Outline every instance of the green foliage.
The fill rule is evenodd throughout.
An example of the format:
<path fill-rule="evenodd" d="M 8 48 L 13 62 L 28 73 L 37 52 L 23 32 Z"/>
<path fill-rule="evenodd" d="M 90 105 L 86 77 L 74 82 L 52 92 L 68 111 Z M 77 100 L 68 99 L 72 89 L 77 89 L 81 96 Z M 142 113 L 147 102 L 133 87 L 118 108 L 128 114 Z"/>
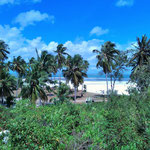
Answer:
<path fill-rule="evenodd" d="M 51 100 L 55 102 L 53 103 L 60 103 L 58 102 L 62 103 L 66 101 L 66 102 L 69 101 L 70 97 L 69 99 L 69 96 L 71 92 L 70 88 L 68 87 L 70 86 L 65 85 L 67 84 L 62 83 L 57 87 L 56 88 L 54 91 L 54 94 L 57 96 Z"/>
<path fill-rule="evenodd" d="M 128 65 L 132 67 L 132 71 L 130 77 L 130 81 L 137 84 L 137 88 L 139 91 L 143 91 L 149 87 L 150 85 L 150 39 L 145 35 L 143 35 L 141 39 L 139 38 L 137 38 L 137 45 L 134 45 L 135 48 L 134 53 L 131 57 Z"/>
<path fill-rule="evenodd" d="M 35 106 L 31 104 L 29 100 L 23 100 L 18 102 L 15 108 L 8 110 L 9 109 L 0 108 L 1 112 L 1 118 L 5 118 L 5 121 L 0 122 L 1 127 L 10 131 L 9 143 L 4 147 L 7 148 L 11 145 L 11 149 L 49 149 L 64 149 L 68 150 L 73 149 L 114 149 L 119 150 L 117 149 L 129 150 L 127 149 L 139 150 L 150 149 L 150 139 L 150 103 L 149 101 L 150 95 L 148 95 L 143 97 L 137 93 L 133 93 L 129 96 L 123 96 L 111 95 L 110 100 L 106 103 L 107 102 L 99 103 L 94 103 L 90 105 L 86 105 L 84 104 L 80 105 L 68 103 L 54 105 L 48 106 L 44 106 L 36 108 Z M 0 139 L 0 143 L 2 142 Z"/>
<path fill-rule="evenodd" d="M 97 53 L 98 55 L 96 56 L 97 60 L 97 62 L 96 67 L 98 68 L 102 68 L 104 73 L 105 73 L 106 77 L 107 91 L 107 96 L 108 94 L 108 80 L 107 78 L 109 73 L 111 73 L 114 66 L 114 63 L 117 62 L 117 55 L 121 54 L 120 53 L 119 50 L 115 49 L 116 46 L 115 43 L 113 43 L 109 41 L 108 41 L 104 43 L 104 46 L 103 44 L 100 51 L 98 50 L 93 50 L 93 53 Z"/>
<path fill-rule="evenodd" d="M 135 49 L 135 53 L 133 54 L 131 59 L 130 60 L 129 65 L 132 66 L 132 74 L 136 72 L 136 70 L 140 69 L 143 65 L 145 65 L 149 62 L 150 54 L 150 39 L 147 39 L 149 38 L 145 35 L 143 35 L 141 39 L 138 36 L 137 39 L 137 45 L 134 45 Z"/>
<path fill-rule="evenodd" d="M 0 132 L 4 130 L 10 130 L 9 141 L 5 144 L 3 141 L 4 135 L 0 136 L 0 149 L 22 149 L 42 149 L 46 150 L 57 149 L 64 149 L 68 150 L 73 149 L 92 149 L 97 150 L 101 149 L 132 150 L 146 150 L 150 149 L 150 108 L 149 69 L 149 46 L 150 40 L 147 41 L 146 36 L 142 36 L 142 40 L 137 39 L 138 43 L 137 51 L 134 55 L 130 62 L 133 69 L 131 80 L 140 88 L 139 92 L 134 89 L 130 89 L 130 96 L 118 96 L 115 91 L 111 93 L 107 102 L 99 103 L 93 103 L 89 105 L 83 104 L 76 105 L 67 102 L 70 91 L 67 85 L 62 84 L 55 90 L 56 97 L 61 103 L 54 105 L 37 107 L 33 104 L 39 97 L 43 100 L 47 100 L 46 92 L 50 90 L 50 86 L 46 83 L 51 83 L 50 78 L 52 74 L 56 74 L 58 68 L 61 70 L 65 65 L 66 69 L 63 73 L 66 79 L 71 81 L 75 87 L 75 91 L 77 86 L 83 83 L 89 64 L 79 55 L 75 55 L 74 57 L 68 56 L 67 61 L 65 58 L 67 48 L 60 44 L 56 49 L 57 57 L 53 56 L 46 51 L 43 51 L 40 57 L 37 51 L 37 60 L 33 57 L 27 65 L 20 57 L 15 58 L 13 66 L 18 73 L 20 72 L 24 79 L 25 80 L 20 79 L 21 91 L 21 96 L 24 98 L 29 98 L 29 100 L 21 100 L 12 108 L 7 109 L 1 106 L 0 107 Z M 97 68 L 102 67 L 105 74 L 112 72 L 115 78 L 121 78 L 120 70 L 124 65 L 121 60 L 116 62 L 119 51 L 115 49 L 115 43 L 107 42 L 102 46 L 101 51 L 96 50 L 92 51 L 98 53 L 97 57 L 98 59 Z M 7 59 L 8 47 L 4 42 L 0 41 L 0 80 L 0 96 L 6 98 L 10 104 L 12 100 L 12 94 L 16 84 L 14 78 L 8 73 L 11 63 L 4 64 L 4 60 Z M 25 65 L 25 74 L 23 71 L 22 63 Z M 115 64 L 118 67 L 114 67 Z"/>
<path fill-rule="evenodd" d="M 73 57 L 69 56 L 68 57 L 66 61 L 66 68 L 67 69 L 63 70 L 63 75 L 68 83 L 70 80 L 71 82 L 74 86 L 75 92 L 75 98 L 74 98 L 76 101 L 76 92 L 79 85 L 84 83 L 84 77 L 87 77 L 87 70 L 89 66 L 89 65 L 88 61 L 82 59 L 84 58 L 80 57 L 82 56 L 78 54 Z"/>
<path fill-rule="evenodd" d="M 11 111 L 15 117 L 11 119 L 9 125 L 6 127 L 10 130 L 11 136 L 10 134 L 10 139 L 12 148 L 19 149 L 56 149 L 61 148 L 59 149 L 64 149 L 66 144 L 71 140 L 71 135 L 72 129 L 73 129 L 79 125 L 79 121 L 80 119 L 78 110 L 72 106 L 70 107 L 66 105 L 57 105 L 57 108 L 56 106 L 35 108 L 34 106 L 30 105 L 27 104 L 29 103 L 20 102 L 22 103 L 17 104 L 15 110 Z M 70 108 L 72 107 L 73 109 Z"/>
<path fill-rule="evenodd" d="M 56 59 L 58 64 L 58 69 L 59 67 L 60 71 L 65 64 L 65 55 L 68 55 L 68 53 L 66 53 L 67 47 L 64 47 L 63 44 L 59 44 L 57 47 L 57 50 L 53 51 L 58 55 L 56 55 Z"/>
<path fill-rule="evenodd" d="M 39 72 L 36 68 L 37 67 L 33 66 L 32 67 L 28 72 L 25 80 L 23 81 L 22 86 L 21 92 L 20 95 L 21 96 L 24 98 L 30 98 L 33 104 L 34 103 L 35 103 L 38 98 L 42 98 L 41 99 L 46 101 L 48 99 L 46 94 L 45 90 L 50 90 L 50 87 L 46 84 L 47 83 L 45 82 L 50 83 L 50 81 L 47 73 L 43 71 Z"/>
<path fill-rule="evenodd" d="M 150 112 L 150 104 L 148 99 L 144 97 L 142 97 L 136 93 L 136 95 L 133 94 L 129 96 L 112 96 L 109 102 L 107 103 L 106 108 L 107 109 L 109 113 L 104 116 L 107 120 L 107 124 L 104 129 L 103 132 L 107 145 L 106 149 L 112 149 L 110 148 L 115 147 L 117 149 L 132 149 L 136 150 L 148 149 L 150 142 L 149 144 L 150 138 L 149 140 L 150 134 L 149 135 L 150 128 L 149 124 Z"/>
<path fill-rule="evenodd" d="M 25 78 L 26 79 L 22 80 L 21 91 L 20 96 L 22 96 L 24 98 L 30 98 L 31 102 L 35 104 L 35 101 L 36 103 L 37 99 L 42 99 L 40 100 L 46 101 L 48 100 L 47 96 L 46 91 L 50 91 L 50 87 L 51 86 L 47 85 L 51 83 L 51 81 L 49 77 L 52 76 L 49 73 L 50 70 L 49 69 L 50 65 L 48 64 L 51 63 L 47 60 L 52 56 L 46 51 L 43 51 L 40 57 L 38 55 L 38 59 L 36 61 L 33 57 L 30 61 L 30 62 L 27 67 Z M 47 67 L 47 72 L 46 70 Z"/>
<path fill-rule="evenodd" d="M 116 60 L 113 64 L 112 71 L 109 75 L 111 84 L 111 89 L 113 92 L 115 88 L 115 84 L 117 80 L 120 81 L 121 81 L 123 77 L 123 73 L 126 69 L 127 57 L 126 52 L 120 51 L 120 52 L 116 57 L 115 55 L 115 60 Z"/>
<path fill-rule="evenodd" d="M 26 71 L 26 63 L 24 59 L 20 56 L 16 57 L 18 58 L 14 57 L 13 60 L 13 62 L 10 62 L 9 66 L 11 70 L 16 71 L 18 75 L 18 79 L 19 78 L 25 75 Z"/>
<path fill-rule="evenodd" d="M 114 48 L 116 47 L 115 43 L 113 43 L 109 41 L 108 41 L 106 42 L 105 42 L 100 51 L 98 50 L 93 50 L 93 52 L 98 54 L 96 57 L 98 61 L 96 65 L 97 68 L 101 68 L 102 67 L 104 73 L 106 74 L 111 72 L 112 71 L 113 63 L 112 65 L 113 61 L 116 61 L 115 57 L 119 54 L 119 51 L 116 49 Z"/>
<path fill-rule="evenodd" d="M 7 54 L 9 54 L 9 50 L 8 52 L 9 47 L 8 46 L 4 41 L 0 40 L 0 62 L 3 61 L 8 58 Z"/>
<path fill-rule="evenodd" d="M 140 69 L 136 70 L 136 72 L 134 72 L 131 76 L 130 81 L 134 83 L 136 83 L 136 87 L 139 91 L 143 91 L 147 90 L 147 89 L 150 85 L 150 61 L 147 65 L 143 65 Z"/>
<path fill-rule="evenodd" d="M 9 58 L 8 57 L 7 54 L 9 54 L 9 50 L 8 52 L 9 47 L 8 46 L 4 41 L 0 40 L 0 94 L 1 102 L 3 105 L 5 99 L 6 101 L 6 103 L 8 107 L 12 104 L 13 104 L 13 92 L 16 88 L 16 84 L 15 77 L 10 74 L 9 71 L 9 63 L 5 63 L 4 61 Z"/>
<path fill-rule="evenodd" d="M 6 108 L 0 105 L 0 133 L 2 130 L 6 130 L 7 129 L 6 125 L 7 127 L 7 122 L 11 117 L 10 108 L 9 110 Z"/>
<path fill-rule="evenodd" d="M 56 74 L 57 72 L 58 67 L 55 56 L 52 55 L 47 52 L 49 51 L 44 50 L 46 51 L 42 51 L 40 57 L 37 50 L 36 51 L 37 55 L 37 59 L 36 61 L 33 57 L 30 61 L 30 64 L 37 64 L 37 70 L 40 71 L 44 71 L 48 73 L 49 77 L 51 77 L 52 73 Z"/>
<path fill-rule="evenodd" d="M 63 70 L 63 74 L 67 81 L 71 81 L 71 83 L 75 86 L 73 87 L 77 87 L 76 88 L 80 85 L 78 84 L 82 84 L 84 80 L 84 77 L 88 77 L 87 76 L 86 72 L 89 65 L 87 61 L 83 60 L 84 59 L 80 56 L 82 55 L 76 55 L 73 57 L 69 56 L 67 65 L 66 70 Z"/>
<path fill-rule="evenodd" d="M 16 88 L 16 81 L 14 76 L 10 75 L 10 73 L 4 69 L 3 69 L 1 73 L 0 74 L 0 96 L 2 99 L 2 103 L 4 103 L 4 99 L 8 99 L 8 102 L 12 96 L 13 92 Z"/>

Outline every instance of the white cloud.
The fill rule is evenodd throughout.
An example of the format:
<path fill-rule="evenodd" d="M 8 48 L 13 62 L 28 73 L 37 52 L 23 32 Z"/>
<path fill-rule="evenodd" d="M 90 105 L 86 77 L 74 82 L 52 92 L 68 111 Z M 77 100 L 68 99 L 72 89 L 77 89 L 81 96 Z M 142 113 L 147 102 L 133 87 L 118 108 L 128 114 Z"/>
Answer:
<path fill-rule="evenodd" d="M 81 55 L 85 58 L 89 60 L 93 60 L 94 59 L 89 59 L 93 53 L 92 54 L 93 49 L 100 49 L 101 45 L 104 41 L 102 40 L 95 39 L 87 41 L 75 42 L 75 43 L 71 41 L 67 41 L 64 43 L 63 43 L 66 48 L 67 46 L 67 53 L 68 53 L 72 56 L 76 54 L 80 54 Z M 43 50 L 47 50 L 51 53 L 53 53 L 54 49 L 55 51 L 58 45 L 58 42 L 53 41 L 48 44 L 43 45 L 41 49 Z"/>
<path fill-rule="evenodd" d="M 54 53 L 54 50 L 56 50 L 58 43 L 59 42 L 53 41 L 49 42 L 48 44 L 43 41 L 41 37 L 36 37 L 33 39 L 29 39 L 23 36 L 22 34 L 22 30 L 18 28 L 14 27 L 10 27 L 9 25 L 4 26 L 0 25 L 0 39 L 4 40 L 9 46 L 10 48 L 10 54 L 9 56 L 11 57 L 20 55 L 25 59 L 32 58 L 30 57 L 36 56 L 35 49 L 36 47 L 41 53 L 41 50 L 47 50 L 51 53 Z M 93 39 L 94 40 L 85 41 L 81 41 L 77 42 L 67 41 L 64 43 L 63 43 L 67 48 L 67 52 L 71 55 L 73 56 L 75 54 L 81 54 L 83 57 L 91 62 L 93 61 L 94 57 L 92 51 L 94 49 L 100 49 L 101 45 L 104 41 L 103 40 Z M 93 58 L 90 57 L 93 56 Z"/>
<path fill-rule="evenodd" d="M 68 50 L 68 53 L 72 55 L 76 54 L 80 54 L 86 58 L 88 58 L 90 54 L 90 56 L 91 56 L 93 49 L 99 49 L 101 45 L 103 42 L 103 40 L 93 39 L 93 40 L 78 42 L 80 43 L 74 43 L 70 41 L 65 42 L 64 44 L 65 48 L 66 46 Z"/>
<path fill-rule="evenodd" d="M 107 29 L 102 29 L 102 27 L 97 26 L 95 27 L 91 30 L 90 35 L 94 35 L 94 34 L 98 36 L 103 35 L 108 33 L 110 31 Z"/>
<path fill-rule="evenodd" d="M 9 60 L 10 60 L 10 62 L 14 55 L 15 56 L 21 56 L 27 61 L 32 57 L 36 57 L 35 47 L 36 48 L 37 48 L 40 53 L 42 49 L 43 50 L 47 50 L 51 53 L 54 54 L 54 50 L 56 50 L 58 43 L 59 42 L 53 41 L 49 42 L 48 44 L 43 41 L 42 38 L 43 37 L 36 37 L 33 39 L 29 39 L 23 36 L 22 31 L 21 29 L 15 27 L 11 27 L 8 25 L 4 26 L 0 25 L 0 40 L 4 40 L 9 46 L 10 47 L 10 51 Z M 104 42 L 105 41 L 97 39 L 94 39 L 86 41 L 85 40 L 73 42 L 71 41 L 67 41 L 64 43 L 63 43 L 67 48 L 67 52 L 71 55 L 78 54 L 82 55 L 83 58 L 88 60 L 90 64 L 90 70 L 94 69 L 96 65 L 97 62 L 96 57 L 94 53 L 92 53 L 93 49 L 97 49 L 100 50 L 101 46 Z M 122 45 L 117 44 L 117 48 L 119 48 L 125 50 L 125 48 L 130 48 L 128 47 L 132 44 L 130 43 Z"/>
<path fill-rule="evenodd" d="M 35 56 L 35 48 L 38 48 L 39 50 L 43 48 L 44 47 L 46 47 L 46 44 L 43 42 L 41 37 L 37 37 L 37 38 L 31 40 L 26 38 L 22 35 L 22 30 L 19 29 L 15 27 L 11 27 L 8 25 L 4 26 L 0 25 L 0 40 L 4 40 L 9 46 L 10 50 L 9 49 L 10 53 L 10 57 L 12 58 L 12 56 L 16 56 L 20 55 L 24 58 L 29 58 L 33 56 Z M 9 59 L 10 61 L 10 58 Z"/>
<path fill-rule="evenodd" d="M 134 4 L 134 0 L 118 0 L 116 4 L 116 6 L 120 7 L 125 6 L 132 6 Z"/>
<path fill-rule="evenodd" d="M 41 0 L 0 0 L 0 5 L 11 4 L 18 4 L 28 2 L 33 3 L 37 3 L 43 1 Z"/>
<path fill-rule="evenodd" d="M 27 59 L 33 57 L 37 56 L 36 55 L 35 51 L 36 47 L 40 53 L 44 48 L 45 46 L 46 48 L 46 45 L 42 39 L 41 37 L 37 37 L 37 38 L 30 40 L 25 38 L 24 43 L 22 43 L 18 49 L 13 51 L 12 54 L 13 55 L 18 55 L 16 56 L 20 55 Z"/>
<path fill-rule="evenodd" d="M 43 46 L 43 50 L 48 50 L 49 52 L 53 52 L 55 49 L 56 51 L 56 49 L 58 45 L 58 43 L 54 41 L 51 42 L 47 45 L 44 47 Z"/>
<path fill-rule="evenodd" d="M 7 44 L 8 43 L 12 50 L 13 49 L 18 50 L 16 49 L 20 48 L 20 44 L 21 45 L 24 43 L 25 39 L 22 35 L 21 31 L 17 28 L 16 27 L 12 27 L 12 28 L 8 25 L 2 26 L 1 24 L 0 27 L 0 39 L 4 40 Z"/>
<path fill-rule="evenodd" d="M 14 23 L 19 23 L 22 28 L 23 26 L 23 28 L 29 25 L 34 25 L 36 21 L 37 22 L 38 22 L 50 19 L 51 22 L 54 23 L 54 16 L 50 16 L 46 13 L 42 13 L 39 11 L 32 10 L 30 11 L 21 13 L 15 18 Z"/>

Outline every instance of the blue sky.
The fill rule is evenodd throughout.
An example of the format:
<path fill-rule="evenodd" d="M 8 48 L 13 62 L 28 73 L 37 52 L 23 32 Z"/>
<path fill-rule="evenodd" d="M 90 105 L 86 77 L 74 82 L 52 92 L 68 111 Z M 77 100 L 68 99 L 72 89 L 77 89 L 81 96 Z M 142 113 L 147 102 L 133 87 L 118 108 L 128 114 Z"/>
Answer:
<path fill-rule="evenodd" d="M 150 1 L 148 0 L 80 0 L 12 0 L 0 0 L 0 38 L 9 44 L 11 55 L 10 53 L 9 61 L 14 56 L 21 55 L 24 59 L 28 60 L 30 57 L 35 56 L 35 47 L 40 51 L 44 49 L 48 50 L 52 54 L 59 42 L 63 44 L 68 48 L 68 53 L 73 55 L 77 53 L 81 54 L 85 59 L 89 60 L 90 64 L 89 73 L 96 73 L 97 71 L 95 67 L 96 61 L 95 56 L 92 52 L 93 49 L 100 49 L 101 45 L 105 42 L 109 40 L 116 43 L 117 47 L 122 50 L 129 49 L 131 48 L 131 44 L 135 42 L 137 36 L 141 36 L 146 33 L 148 37 L 150 33 L 149 26 L 150 28 L 150 21 L 149 17 L 150 13 L 149 9 Z"/>

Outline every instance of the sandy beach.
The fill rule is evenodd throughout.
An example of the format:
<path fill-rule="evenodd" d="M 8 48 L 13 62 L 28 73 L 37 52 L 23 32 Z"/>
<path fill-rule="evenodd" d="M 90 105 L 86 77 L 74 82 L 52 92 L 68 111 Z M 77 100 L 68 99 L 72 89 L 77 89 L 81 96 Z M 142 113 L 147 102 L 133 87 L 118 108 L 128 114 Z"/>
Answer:
<path fill-rule="evenodd" d="M 92 80 L 94 81 L 84 81 L 84 85 L 86 85 L 87 91 L 88 92 L 98 94 L 106 94 L 106 89 L 107 91 L 106 85 L 106 81 L 96 81 Z M 115 85 L 115 89 L 118 93 L 119 94 L 128 94 L 127 90 L 128 88 L 128 87 L 132 86 L 132 87 L 134 86 L 130 84 L 132 83 L 128 83 L 128 81 L 116 81 Z M 74 88 L 72 84 L 71 83 L 70 81 L 69 84 L 69 85 L 72 90 Z M 111 91 L 111 84 L 109 80 L 109 88 Z M 82 85 L 80 85 L 78 89 L 81 90 L 82 90 Z M 62 80 L 63 83 L 66 83 L 65 80 Z"/>
<path fill-rule="evenodd" d="M 87 92 L 98 94 L 106 94 L 106 90 L 107 90 L 106 86 L 106 82 L 104 81 L 86 81 L 85 80 L 84 85 L 86 85 L 87 89 Z M 128 94 L 127 90 L 131 85 L 132 84 L 128 83 L 128 81 L 116 81 L 115 88 L 115 89 L 118 93 L 119 94 Z M 72 89 L 74 88 L 72 84 L 70 82 L 69 85 Z M 81 90 L 82 90 L 82 85 L 80 85 L 78 89 Z M 109 89 L 111 89 L 111 85 L 109 81 Z M 66 82 L 64 81 L 63 81 L 64 83 Z"/>

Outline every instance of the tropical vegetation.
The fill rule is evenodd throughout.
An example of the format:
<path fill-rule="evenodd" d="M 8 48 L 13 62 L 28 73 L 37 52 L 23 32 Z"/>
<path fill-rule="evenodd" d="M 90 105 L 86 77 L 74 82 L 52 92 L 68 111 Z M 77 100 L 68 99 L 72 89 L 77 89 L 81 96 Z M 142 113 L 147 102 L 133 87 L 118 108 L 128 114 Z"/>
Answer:
<path fill-rule="evenodd" d="M 114 62 L 118 61 L 116 59 L 117 55 L 119 55 L 119 50 L 116 49 L 115 47 L 116 47 L 115 43 L 113 43 L 109 41 L 107 42 L 105 42 L 104 45 L 103 44 L 100 51 L 95 49 L 94 51 L 93 49 L 93 53 L 97 53 L 98 55 L 96 57 L 98 61 L 96 65 L 97 68 L 102 68 L 104 73 L 105 73 L 106 79 L 107 91 L 107 95 L 108 93 L 108 74 L 110 74 L 111 73 L 113 68 L 114 68 Z"/>
<path fill-rule="evenodd" d="M 70 80 L 74 87 L 75 96 L 74 97 L 75 102 L 76 100 L 76 95 L 77 89 L 80 84 L 83 84 L 84 80 L 84 77 L 87 77 L 87 74 L 86 73 L 89 65 L 87 61 L 86 60 L 82 60 L 84 59 L 78 54 L 76 55 L 72 58 L 71 56 L 68 56 L 66 66 L 66 70 L 63 70 L 63 74 L 67 81 L 68 83 Z"/>
<path fill-rule="evenodd" d="M 54 55 L 50 53 L 46 50 L 42 51 L 35 49 L 36 57 L 32 57 L 27 62 L 20 56 L 18 56 L 8 60 L 9 56 L 9 47 L 4 41 L 0 40 L 0 127 L 0 149 L 4 150 L 19 149 L 43 149 L 47 150 L 56 149 L 65 149 L 67 150 L 76 149 L 80 150 L 85 149 L 102 150 L 104 149 L 109 150 L 113 149 L 120 150 L 146 150 L 150 149 L 150 64 L 150 40 L 145 34 L 141 39 L 137 37 L 137 42 L 133 45 L 135 49 L 121 51 L 117 49 L 116 44 L 110 41 L 106 42 L 102 45 L 100 50 L 92 50 L 96 54 L 97 62 L 95 65 L 98 69 L 104 73 L 106 77 L 107 93 L 106 101 L 95 103 L 81 104 L 77 104 L 77 93 L 79 85 L 83 84 L 88 75 L 88 69 L 90 64 L 80 54 L 69 55 L 69 50 L 62 44 L 58 45 Z M 115 92 L 115 82 L 123 79 L 123 74 L 127 69 L 131 69 L 131 73 L 129 81 L 136 86 L 128 88 L 128 95 L 120 95 Z M 74 94 L 73 96 L 73 91 L 67 83 L 71 82 L 74 88 Z M 55 80 L 58 73 L 60 77 L 59 82 Z M 109 81 L 111 85 L 111 90 L 109 93 L 108 85 Z M 62 74 L 65 80 L 60 79 Z M 13 75 L 14 71 L 17 75 Z M 49 95 L 51 95 L 51 99 L 49 99 Z M 74 96 L 74 101 L 71 99 Z"/>

